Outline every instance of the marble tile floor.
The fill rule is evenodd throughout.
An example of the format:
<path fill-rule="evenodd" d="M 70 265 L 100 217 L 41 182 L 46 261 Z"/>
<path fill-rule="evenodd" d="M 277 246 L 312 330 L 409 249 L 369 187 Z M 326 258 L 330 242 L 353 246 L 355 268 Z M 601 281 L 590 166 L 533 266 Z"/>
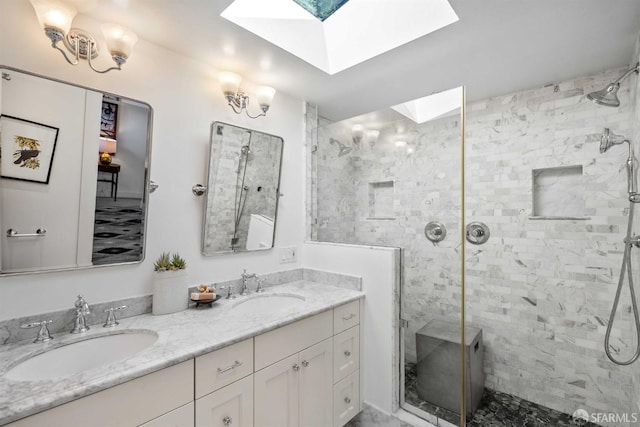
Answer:
<path fill-rule="evenodd" d="M 572 416 L 505 393 L 486 389 L 479 407 L 472 417 L 467 417 L 467 427 L 573 427 L 577 426 L 588 427 L 597 427 L 596 424 L 574 420 Z M 459 415 L 448 410 L 420 399 L 417 393 L 417 382 L 416 365 L 408 362 L 405 366 L 405 398 L 406 402 L 454 425 L 459 425 Z"/>

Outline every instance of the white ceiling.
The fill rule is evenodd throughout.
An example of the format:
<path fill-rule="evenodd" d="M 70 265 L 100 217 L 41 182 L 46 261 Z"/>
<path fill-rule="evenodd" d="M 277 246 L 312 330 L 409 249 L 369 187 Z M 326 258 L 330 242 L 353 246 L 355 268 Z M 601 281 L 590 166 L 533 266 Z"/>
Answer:
<path fill-rule="evenodd" d="M 450 0 L 451 5 L 461 20 L 433 33 L 331 76 L 219 16 L 232 0 L 67 0 L 76 4 L 80 12 L 102 21 L 114 21 L 131 28 L 142 38 L 211 65 L 217 69 L 235 71 L 251 82 L 273 86 L 279 91 L 319 105 L 320 114 L 335 121 L 377 110 L 461 85 L 466 85 L 468 100 L 476 100 L 534 87 L 629 64 L 640 27 L 640 0 Z"/>

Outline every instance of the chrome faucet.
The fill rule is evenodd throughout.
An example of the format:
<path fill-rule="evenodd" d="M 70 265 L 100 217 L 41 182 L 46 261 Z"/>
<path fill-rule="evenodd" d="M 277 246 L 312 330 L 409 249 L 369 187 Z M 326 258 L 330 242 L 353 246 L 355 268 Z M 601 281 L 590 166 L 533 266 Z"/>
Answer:
<path fill-rule="evenodd" d="M 85 332 L 89 330 L 89 328 L 86 324 L 86 320 L 85 316 L 90 313 L 88 304 L 80 294 L 78 297 L 74 305 L 76 311 L 76 315 L 73 329 L 69 332 L 73 334 Z"/>
<path fill-rule="evenodd" d="M 244 269 L 242 274 L 241 275 L 242 281 L 241 296 L 245 296 L 249 295 L 247 284 L 248 283 L 248 279 L 253 278 L 257 278 L 257 276 L 255 273 L 249 274 L 248 275 L 246 269 Z"/>

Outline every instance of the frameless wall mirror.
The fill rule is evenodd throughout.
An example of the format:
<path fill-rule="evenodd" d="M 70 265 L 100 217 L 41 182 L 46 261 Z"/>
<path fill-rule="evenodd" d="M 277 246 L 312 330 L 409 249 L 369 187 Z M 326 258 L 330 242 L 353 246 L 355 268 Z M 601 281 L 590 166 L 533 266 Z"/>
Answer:
<path fill-rule="evenodd" d="M 146 223 L 152 112 L 149 104 L 28 73 L 8 67 L 0 67 L 2 77 L 0 84 L 0 274 L 30 273 L 139 262 L 143 261 Z"/>
<path fill-rule="evenodd" d="M 211 255 L 223 253 L 263 250 L 272 248 L 275 234 L 283 145 L 283 139 L 280 137 L 220 122 L 213 122 L 211 129 L 209 165 L 203 232 L 203 255 Z"/>

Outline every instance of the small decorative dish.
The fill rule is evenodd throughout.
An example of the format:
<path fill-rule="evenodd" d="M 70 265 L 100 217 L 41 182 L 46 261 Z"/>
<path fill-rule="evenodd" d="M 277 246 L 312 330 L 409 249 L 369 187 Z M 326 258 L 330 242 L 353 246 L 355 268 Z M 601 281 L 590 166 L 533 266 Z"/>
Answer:
<path fill-rule="evenodd" d="M 215 302 L 222 298 L 222 295 L 218 295 L 220 294 L 216 295 L 214 299 L 203 300 L 199 300 L 191 299 L 192 302 L 196 303 L 196 308 L 200 306 L 201 305 L 206 305 L 210 306 Z"/>

